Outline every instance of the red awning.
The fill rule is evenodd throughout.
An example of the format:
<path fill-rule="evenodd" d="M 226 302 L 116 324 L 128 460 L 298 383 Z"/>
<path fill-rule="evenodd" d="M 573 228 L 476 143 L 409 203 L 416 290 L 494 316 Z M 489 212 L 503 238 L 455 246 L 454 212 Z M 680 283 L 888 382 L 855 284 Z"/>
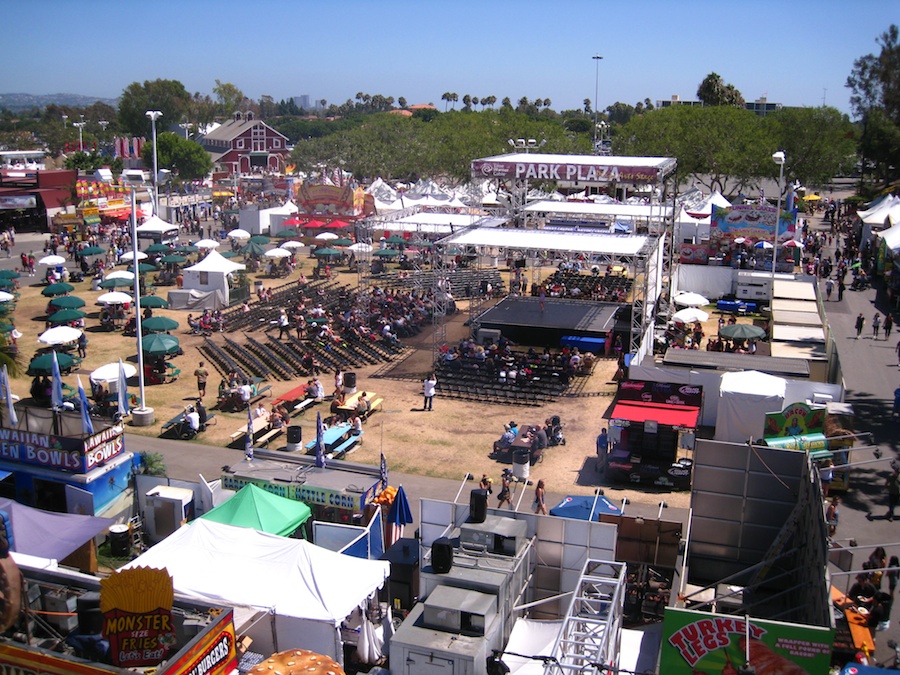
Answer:
<path fill-rule="evenodd" d="M 644 422 L 650 420 L 654 420 L 663 425 L 696 428 L 700 411 L 698 407 L 692 406 L 673 405 L 657 403 L 649 403 L 633 401 L 621 401 L 616 403 L 610 416 L 611 419 L 621 419 L 633 422 Z"/>

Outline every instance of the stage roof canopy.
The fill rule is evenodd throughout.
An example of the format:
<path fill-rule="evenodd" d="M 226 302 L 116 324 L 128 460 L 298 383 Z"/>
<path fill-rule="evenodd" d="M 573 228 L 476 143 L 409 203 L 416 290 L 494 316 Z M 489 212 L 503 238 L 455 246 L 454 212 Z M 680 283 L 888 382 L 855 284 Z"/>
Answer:
<path fill-rule="evenodd" d="M 496 247 L 504 249 L 530 249 L 629 256 L 637 255 L 650 242 L 650 237 L 591 233 L 575 233 L 541 230 L 531 230 L 500 228 L 483 229 L 479 228 L 443 240 L 447 246 L 475 246 Z"/>
<path fill-rule="evenodd" d="M 557 201 L 543 200 L 528 204 L 524 210 L 528 212 L 533 212 L 572 215 L 606 216 L 636 218 L 657 219 L 671 217 L 673 207 L 656 204 L 650 205 L 633 205 L 627 204 Z"/>
<path fill-rule="evenodd" d="M 473 160 L 471 164 L 472 178 L 490 178 L 532 180 L 567 181 L 591 184 L 614 184 L 618 183 L 651 184 L 660 181 L 675 170 L 677 163 L 676 158 L 664 157 L 624 157 L 581 155 L 567 155 L 528 153 L 514 153 Z"/>

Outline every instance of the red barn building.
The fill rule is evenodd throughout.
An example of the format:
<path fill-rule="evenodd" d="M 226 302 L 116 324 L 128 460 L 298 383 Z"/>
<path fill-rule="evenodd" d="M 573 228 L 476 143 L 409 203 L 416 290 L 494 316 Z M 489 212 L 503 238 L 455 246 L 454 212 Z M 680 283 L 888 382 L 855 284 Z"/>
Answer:
<path fill-rule="evenodd" d="M 247 173 L 264 170 L 282 172 L 289 156 L 288 138 L 267 125 L 261 120 L 255 120 L 252 112 L 237 112 L 231 121 L 223 124 L 207 134 L 203 139 L 203 146 L 211 155 L 217 170 L 224 171 L 230 174 Z"/>

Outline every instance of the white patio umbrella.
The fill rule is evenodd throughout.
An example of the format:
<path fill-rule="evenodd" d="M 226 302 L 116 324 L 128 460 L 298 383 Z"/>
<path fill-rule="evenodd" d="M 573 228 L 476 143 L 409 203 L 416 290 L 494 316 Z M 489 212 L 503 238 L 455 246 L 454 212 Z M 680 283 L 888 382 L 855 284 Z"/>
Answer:
<path fill-rule="evenodd" d="M 280 248 L 286 249 L 290 249 L 301 248 L 305 246 L 302 242 L 291 240 L 281 243 Z"/>
<path fill-rule="evenodd" d="M 129 271 L 123 270 L 116 270 L 111 272 L 104 277 L 106 280 L 119 278 L 129 280 L 134 280 L 134 273 Z"/>
<path fill-rule="evenodd" d="M 96 298 L 99 304 L 109 304 L 113 305 L 124 304 L 133 302 L 133 297 L 129 294 L 118 291 L 111 292 L 105 293 Z"/>
<path fill-rule="evenodd" d="M 275 248 L 265 252 L 265 256 L 273 258 L 286 258 L 292 256 L 291 252 L 282 248 Z"/>
<path fill-rule="evenodd" d="M 208 239 L 202 239 L 197 242 L 193 244 L 199 248 L 206 249 L 212 249 L 220 247 L 220 242 L 214 240 Z"/>
<path fill-rule="evenodd" d="M 4 303 L 9 302 L 15 299 L 14 295 L 4 291 L 0 291 L 0 303 Z"/>
<path fill-rule="evenodd" d="M 134 251 L 129 251 L 122 254 L 119 258 L 122 261 L 131 261 L 134 257 Z M 146 259 L 149 257 L 146 253 L 138 251 L 137 254 L 137 259 L 138 261 Z"/>
<path fill-rule="evenodd" d="M 698 293 L 690 292 L 684 292 L 675 296 L 674 301 L 675 304 L 683 307 L 698 307 L 707 305 L 711 302 L 706 298 Z"/>
<path fill-rule="evenodd" d="M 338 239 L 338 235 L 330 232 L 324 232 L 315 236 L 316 240 L 324 241 Z"/>
<path fill-rule="evenodd" d="M 709 314 L 697 308 L 692 307 L 688 307 L 674 313 L 672 317 L 673 320 L 684 323 L 704 322 L 709 319 Z"/>
<path fill-rule="evenodd" d="M 95 383 L 116 381 L 119 376 L 119 362 L 113 362 L 101 366 L 91 373 L 90 380 Z M 134 377 L 137 373 L 136 367 L 129 363 L 122 363 L 127 378 Z"/>
<path fill-rule="evenodd" d="M 63 325 L 50 328 L 39 336 L 38 342 L 49 345 L 57 345 L 64 344 L 76 341 L 82 334 L 82 330 Z"/>
<path fill-rule="evenodd" d="M 359 242 L 349 246 L 347 249 L 356 253 L 368 253 L 372 251 L 373 247 L 369 244 L 363 242 Z"/>
<path fill-rule="evenodd" d="M 249 239 L 252 235 L 247 231 L 239 228 L 231 231 L 227 233 L 227 237 L 241 240 L 245 239 Z"/>
<path fill-rule="evenodd" d="M 50 255 L 42 258 L 38 261 L 39 264 L 44 265 L 52 265 L 50 266 L 62 265 L 66 263 L 66 259 L 64 257 L 57 255 Z"/>

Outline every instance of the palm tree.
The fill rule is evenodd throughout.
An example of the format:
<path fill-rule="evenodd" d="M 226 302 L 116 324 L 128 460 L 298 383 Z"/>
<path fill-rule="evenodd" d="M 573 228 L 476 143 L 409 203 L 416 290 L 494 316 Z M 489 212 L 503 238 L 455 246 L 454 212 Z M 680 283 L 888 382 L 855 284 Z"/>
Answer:
<path fill-rule="evenodd" d="M 583 102 L 584 110 L 585 114 L 591 115 L 592 111 L 592 107 L 590 98 L 585 98 Z"/>
<path fill-rule="evenodd" d="M 477 97 L 472 97 L 472 104 L 475 106 L 479 105 L 480 101 L 479 97 L 475 96 Z"/>
<path fill-rule="evenodd" d="M 458 94 L 454 92 L 453 92 L 450 99 L 453 104 L 453 109 L 455 109 L 455 103 L 458 102 L 459 98 Z"/>
<path fill-rule="evenodd" d="M 400 108 L 406 108 L 407 106 L 407 101 L 405 97 L 401 96 L 400 96 L 397 101 Z"/>
<path fill-rule="evenodd" d="M 448 109 L 449 103 L 451 99 L 451 95 L 452 96 L 450 92 L 444 92 L 441 97 L 441 100 L 445 101 L 445 113 Z"/>
<path fill-rule="evenodd" d="M 543 102 L 543 106 L 546 108 L 550 108 L 551 104 L 551 99 L 547 98 L 545 98 Z"/>
<path fill-rule="evenodd" d="M 501 103 L 502 107 L 506 108 L 510 108 L 512 107 L 511 103 L 511 99 L 507 96 L 502 99 Z"/>

